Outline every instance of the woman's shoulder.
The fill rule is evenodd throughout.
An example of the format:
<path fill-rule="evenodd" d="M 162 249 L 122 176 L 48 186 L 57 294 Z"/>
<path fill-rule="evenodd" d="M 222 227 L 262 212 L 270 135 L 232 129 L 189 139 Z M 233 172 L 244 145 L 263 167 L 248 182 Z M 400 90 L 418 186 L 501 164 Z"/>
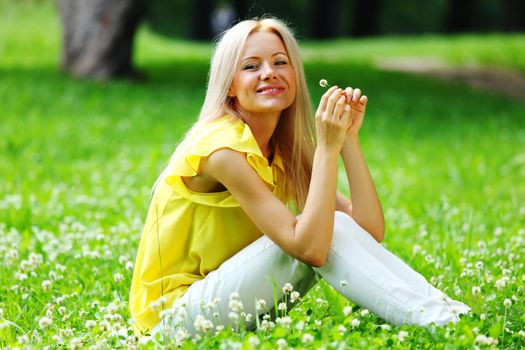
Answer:
<path fill-rule="evenodd" d="M 256 153 L 260 150 L 248 126 L 240 119 L 229 115 L 225 115 L 221 117 L 210 121 L 200 121 L 194 126 L 181 146 L 182 153 L 196 153 L 202 156 L 206 156 L 219 149 L 228 148 L 239 151 L 243 153 Z"/>

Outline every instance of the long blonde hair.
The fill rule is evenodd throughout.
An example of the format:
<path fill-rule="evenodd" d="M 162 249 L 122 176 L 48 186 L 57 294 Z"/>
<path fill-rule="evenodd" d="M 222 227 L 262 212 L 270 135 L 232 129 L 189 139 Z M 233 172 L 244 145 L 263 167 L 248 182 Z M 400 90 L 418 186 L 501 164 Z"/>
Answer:
<path fill-rule="evenodd" d="M 218 42 L 212 57 L 205 100 L 201 109 L 197 123 L 192 129 L 200 123 L 215 120 L 225 115 L 229 115 L 242 119 L 235 109 L 228 95 L 228 91 L 231 85 L 247 39 L 250 34 L 259 31 L 275 32 L 282 40 L 295 73 L 296 89 L 296 96 L 292 105 L 282 111 L 277 127 L 272 138 L 275 145 L 279 150 L 285 169 L 285 178 L 284 189 L 286 198 L 302 212 L 307 196 L 310 182 L 315 145 L 312 107 L 310 101 L 298 45 L 290 29 L 281 21 L 275 18 L 265 18 L 241 21 L 223 33 Z"/>

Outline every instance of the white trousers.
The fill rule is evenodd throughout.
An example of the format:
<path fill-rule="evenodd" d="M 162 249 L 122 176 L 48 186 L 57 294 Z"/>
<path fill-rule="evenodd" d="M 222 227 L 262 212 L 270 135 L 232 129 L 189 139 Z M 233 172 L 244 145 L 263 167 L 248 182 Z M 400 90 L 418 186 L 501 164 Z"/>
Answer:
<path fill-rule="evenodd" d="M 243 305 L 243 312 L 256 315 L 255 299 L 264 299 L 269 309 L 273 308 L 275 289 L 279 301 L 283 296 L 282 286 L 289 281 L 302 296 L 316 283 L 316 273 L 343 295 L 356 304 L 371 311 L 381 318 L 396 325 L 411 324 L 425 325 L 434 322 L 437 326 L 457 321 L 459 314 L 466 313 L 470 310 L 468 306 L 458 301 L 453 300 L 427 282 L 425 278 L 410 267 L 376 241 L 347 214 L 336 211 L 332 244 L 325 265 L 319 268 L 313 268 L 288 255 L 265 236 L 257 240 L 226 261 L 216 270 L 210 273 L 202 280 L 193 283 L 184 295 L 175 302 L 175 307 L 185 305 L 186 315 L 181 324 L 191 333 L 195 332 L 194 321 L 199 314 L 213 321 L 211 315 L 205 313 L 206 305 L 220 297 L 220 301 L 214 310 L 221 315 L 221 323 L 227 325 L 229 321 L 229 298 L 232 293 L 237 292 Z M 161 323 L 152 331 L 155 333 L 165 326 L 171 326 Z"/>

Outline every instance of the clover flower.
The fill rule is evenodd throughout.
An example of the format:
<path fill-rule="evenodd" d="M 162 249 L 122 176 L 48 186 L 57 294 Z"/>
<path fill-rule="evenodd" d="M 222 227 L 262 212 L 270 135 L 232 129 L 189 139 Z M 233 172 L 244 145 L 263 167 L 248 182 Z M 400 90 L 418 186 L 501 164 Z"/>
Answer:
<path fill-rule="evenodd" d="M 345 306 L 343 309 L 343 313 L 345 317 L 347 317 L 351 314 L 353 309 L 352 308 L 351 306 Z"/>
<path fill-rule="evenodd" d="M 82 347 L 83 343 L 81 339 L 77 337 L 73 338 L 72 338 L 70 342 L 70 348 L 73 349 L 78 349 Z"/>
<path fill-rule="evenodd" d="M 251 346 L 255 348 L 256 347 L 259 345 L 260 345 L 260 341 L 258 337 L 256 336 L 251 336 L 248 340 L 248 342 Z"/>
<path fill-rule="evenodd" d="M 46 316 L 43 316 L 39 321 L 39 327 L 43 329 L 44 329 L 51 325 L 52 323 L 52 319 Z"/>
<path fill-rule="evenodd" d="M 283 293 L 286 295 L 290 294 L 293 290 L 293 285 L 290 283 L 285 283 L 285 284 L 282 289 Z"/>
<path fill-rule="evenodd" d="M 507 298 L 506 298 L 503 303 L 505 307 L 510 307 L 512 304 L 511 300 Z"/>
<path fill-rule="evenodd" d="M 351 325 L 354 327 L 358 327 L 360 325 L 360 321 L 358 319 L 354 319 L 351 321 Z"/>
<path fill-rule="evenodd" d="M 240 313 L 243 309 L 243 305 L 241 301 L 237 299 L 230 299 L 229 304 L 229 308 L 233 311 L 237 313 Z"/>
<path fill-rule="evenodd" d="M 294 303 L 300 299 L 300 293 L 296 291 L 293 291 L 290 295 L 290 302 L 293 303 Z"/>
<path fill-rule="evenodd" d="M 258 311 L 262 311 L 266 306 L 266 301 L 263 299 L 260 299 L 256 300 L 256 308 Z"/>
<path fill-rule="evenodd" d="M 278 349 L 282 349 L 286 347 L 288 345 L 285 339 L 281 338 L 279 339 L 278 339 L 276 343 L 277 343 Z"/>
<path fill-rule="evenodd" d="M 208 320 L 201 315 L 197 315 L 194 324 L 195 329 L 199 332 L 206 333 L 213 329 L 213 323 L 209 320 Z"/>
<path fill-rule="evenodd" d="M 330 87 L 330 86 L 327 81 L 326 79 L 322 79 L 319 81 L 319 85 L 324 88 L 329 87 Z"/>
<path fill-rule="evenodd" d="M 403 342 L 408 336 L 409 335 L 407 331 L 401 331 L 398 333 L 398 337 L 399 341 Z"/>
<path fill-rule="evenodd" d="M 305 344 L 309 344 L 313 343 L 314 339 L 314 338 L 311 334 L 307 333 L 304 333 L 302 337 L 302 342 Z"/>
<path fill-rule="evenodd" d="M 278 306 L 278 310 L 281 311 L 286 311 L 287 309 L 287 304 L 283 302 L 284 303 L 279 303 Z"/>

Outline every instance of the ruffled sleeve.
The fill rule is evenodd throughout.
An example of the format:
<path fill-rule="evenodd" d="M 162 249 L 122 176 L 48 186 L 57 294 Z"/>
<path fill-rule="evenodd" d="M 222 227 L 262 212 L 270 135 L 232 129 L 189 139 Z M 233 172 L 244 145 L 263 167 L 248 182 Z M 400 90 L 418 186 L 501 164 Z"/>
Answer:
<path fill-rule="evenodd" d="M 220 149 L 227 148 L 246 154 L 247 162 L 268 185 L 272 191 L 276 186 L 272 169 L 263 155 L 248 125 L 241 120 L 233 117 L 225 116 L 214 121 L 200 123 L 195 126 L 185 140 L 177 148 L 175 155 L 166 172 L 166 181 L 177 194 L 195 202 L 208 205 L 226 207 L 240 206 L 228 191 L 221 192 L 201 193 L 195 192 L 188 188 L 182 180 L 182 176 L 189 177 L 197 175 L 200 169 L 200 164 L 203 158 L 207 157 L 215 151 Z"/>

